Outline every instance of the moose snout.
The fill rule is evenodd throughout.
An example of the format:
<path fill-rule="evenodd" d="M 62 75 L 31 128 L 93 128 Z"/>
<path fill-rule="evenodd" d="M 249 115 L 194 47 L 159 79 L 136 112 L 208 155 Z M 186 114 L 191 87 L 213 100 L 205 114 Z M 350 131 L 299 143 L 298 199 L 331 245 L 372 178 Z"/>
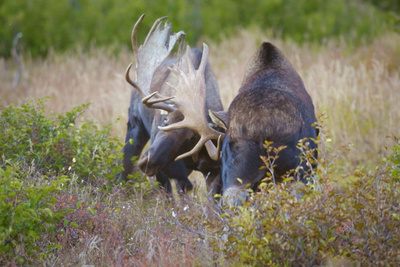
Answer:
<path fill-rule="evenodd" d="M 138 163 L 138 166 L 141 170 L 144 173 L 148 176 L 153 176 L 158 172 L 159 168 L 157 162 L 154 162 L 154 157 L 152 157 L 152 153 L 150 151 L 146 151 L 140 159 Z"/>

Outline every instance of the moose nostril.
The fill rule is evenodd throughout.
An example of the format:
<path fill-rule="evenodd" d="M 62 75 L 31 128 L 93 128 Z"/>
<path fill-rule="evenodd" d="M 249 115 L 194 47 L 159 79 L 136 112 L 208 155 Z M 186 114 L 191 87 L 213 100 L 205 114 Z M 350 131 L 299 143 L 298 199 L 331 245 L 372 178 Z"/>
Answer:
<path fill-rule="evenodd" d="M 149 162 L 149 158 L 150 158 L 148 153 L 146 152 L 140 159 L 138 163 L 138 165 L 141 170 L 145 172 L 146 166 L 147 166 Z"/>
<path fill-rule="evenodd" d="M 149 152 L 145 152 L 139 161 L 137 165 L 141 170 L 143 172 L 147 175 L 149 176 L 153 176 L 157 173 L 159 168 L 156 162 L 154 162 L 154 157 L 153 160 L 149 160 L 151 159 L 150 154 Z"/>

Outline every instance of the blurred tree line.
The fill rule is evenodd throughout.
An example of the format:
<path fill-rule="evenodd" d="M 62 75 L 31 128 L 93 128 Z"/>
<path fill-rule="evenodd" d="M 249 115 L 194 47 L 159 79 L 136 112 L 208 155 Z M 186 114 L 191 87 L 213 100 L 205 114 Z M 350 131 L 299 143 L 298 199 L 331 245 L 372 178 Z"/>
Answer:
<path fill-rule="evenodd" d="M 129 45 L 132 26 L 142 13 L 147 14 L 138 37 L 142 39 L 156 18 L 167 15 L 168 21 L 173 23 L 173 31 L 185 30 L 189 44 L 195 45 L 200 38 L 205 37 L 217 40 L 222 36 L 233 34 L 238 27 L 258 27 L 279 36 L 292 39 L 297 42 L 322 42 L 329 38 L 350 38 L 354 41 L 370 38 L 399 25 L 398 11 L 400 11 L 398 0 L 348 0 L 246 0 L 100 0 L 0 0 L 0 56 L 10 57 L 13 39 L 20 31 L 23 35 L 20 45 L 34 56 L 45 56 L 51 48 L 58 52 L 79 46 L 85 48 L 92 46 L 112 46 Z"/>

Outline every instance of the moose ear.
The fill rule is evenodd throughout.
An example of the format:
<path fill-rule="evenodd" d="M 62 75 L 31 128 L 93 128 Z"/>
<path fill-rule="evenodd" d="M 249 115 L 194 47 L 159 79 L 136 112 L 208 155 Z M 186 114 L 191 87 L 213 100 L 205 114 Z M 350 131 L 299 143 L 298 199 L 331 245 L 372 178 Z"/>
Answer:
<path fill-rule="evenodd" d="M 228 114 L 227 111 L 215 111 L 209 110 L 209 116 L 210 116 L 213 123 L 219 127 L 220 127 L 226 131 L 227 129 Z"/>

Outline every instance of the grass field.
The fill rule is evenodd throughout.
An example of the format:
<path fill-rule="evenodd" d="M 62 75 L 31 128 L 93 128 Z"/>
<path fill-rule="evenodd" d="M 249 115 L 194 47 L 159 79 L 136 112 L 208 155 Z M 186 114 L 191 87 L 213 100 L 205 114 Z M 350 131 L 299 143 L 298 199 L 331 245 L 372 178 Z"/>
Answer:
<path fill-rule="evenodd" d="M 400 35 L 389 34 L 357 48 L 349 49 L 345 39 L 338 43 L 328 42 L 323 46 L 304 45 L 300 47 L 293 42 L 271 39 L 260 32 L 241 31 L 234 37 L 225 39 L 219 44 L 208 42 L 210 49 L 210 61 L 218 82 L 223 103 L 226 109 L 237 92 L 248 60 L 262 41 L 268 41 L 280 48 L 302 77 L 306 87 L 313 100 L 316 112 L 325 132 L 321 149 L 323 158 L 329 162 L 334 161 L 329 172 L 332 180 L 347 179 L 356 171 L 373 176 L 384 158 L 388 156 L 391 147 L 396 144 L 395 138 L 400 136 L 398 124 L 400 120 Z M 233 264 L 237 254 L 231 254 L 232 258 L 227 258 L 224 236 L 213 232 L 215 225 L 203 223 L 212 221 L 219 211 L 204 200 L 200 193 L 172 201 L 155 189 L 148 195 L 134 188 L 116 187 L 110 192 L 102 192 L 93 187 L 71 183 L 65 195 L 61 195 L 59 201 L 66 206 L 77 207 L 77 202 L 81 200 L 97 212 L 91 213 L 80 205 L 68 218 L 77 222 L 81 227 L 69 227 L 63 236 L 46 236 L 38 243 L 56 239 L 63 247 L 40 262 L 52 266 L 72 266 L 88 264 L 98 266 L 149 265 L 160 266 L 193 265 L 210 266 L 216 264 L 226 266 Z M 79 104 L 91 102 L 91 106 L 84 116 L 103 125 L 115 122 L 112 134 L 123 142 L 126 130 L 127 113 L 131 89 L 124 80 L 124 72 L 132 57 L 132 52 L 122 49 L 117 56 L 106 49 L 94 49 L 88 53 L 67 53 L 63 55 L 52 55 L 42 60 L 24 57 L 21 80 L 17 87 L 12 87 L 16 67 L 13 61 L 0 59 L 0 105 L 19 104 L 31 99 L 50 96 L 45 108 L 50 112 L 64 112 Z M 354 262 L 341 257 L 328 257 L 326 265 L 344 265 Z M 202 225 L 203 232 L 199 233 L 195 225 Z M 399 251 L 394 251 L 393 257 L 400 257 Z"/>

